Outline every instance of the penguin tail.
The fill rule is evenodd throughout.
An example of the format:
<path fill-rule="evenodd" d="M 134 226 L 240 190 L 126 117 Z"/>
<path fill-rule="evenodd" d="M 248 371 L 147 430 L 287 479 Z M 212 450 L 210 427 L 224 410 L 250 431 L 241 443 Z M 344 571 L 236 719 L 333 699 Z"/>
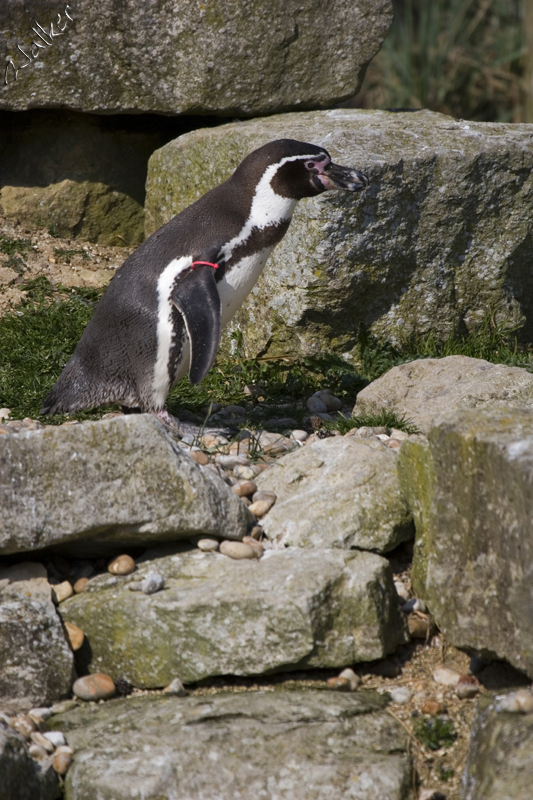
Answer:
<path fill-rule="evenodd" d="M 90 394 L 87 384 L 79 370 L 71 367 L 67 366 L 44 400 L 39 415 L 70 414 L 83 409 L 92 407 L 95 404 L 91 402 Z"/>

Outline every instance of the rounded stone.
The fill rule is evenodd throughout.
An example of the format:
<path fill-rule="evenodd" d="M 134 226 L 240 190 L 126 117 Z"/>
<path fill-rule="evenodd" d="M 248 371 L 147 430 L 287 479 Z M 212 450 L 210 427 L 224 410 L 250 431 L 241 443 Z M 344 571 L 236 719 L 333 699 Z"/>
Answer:
<path fill-rule="evenodd" d="M 148 595 L 153 594 L 163 589 L 165 585 L 165 581 L 163 576 L 159 573 L 155 572 L 150 572 L 145 578 L 142 582 L 141 587 L 142 592 Z"/>
<path fill-rule="evenodd" d="M 44 748 L 36 744 L 32 744 L 29 748 L 29 753 L 31 757 L 37 760 L 42 760 L 46 758 L 49 754 Z M 53 747 L 52 750 L 53 752 Z"/>
<path fill-rule="evenodd" d="M 71 763 L 73 752 L 72 748 L 67 746 L 58 748 L 54 754 L 52 764 L 56 773 L 63 776 L 67 771 Z"/>
<path fill-rule="evenodd" d="M 218 551 L 220 544 L 218 540 L 209 538 L 202 538 L 197 541 L 197 546 L 201 551 L 206 552 L 211 552 Z"/>
<path fill-rule="evenodd" d="M 131 556 L 124 554 L 112 560 L 108 565 L 108 572 L 117 575 L 128 575 L 135 571 L 135 561 Z"/>
<path fill-rule="evenodd" d="M 74 592 L 73 588 L 69 581 L 63 581 L 62 583 L 58 584 L 52 586 L 52 597 L 54 602 L 58 605 L 65 600 L 72 596 L 73 596 Z"/>
<path fill-rule="evenodd" d="M 27 715 L 22 715 L 14 717 L 10 721 L 8 726 L 23 735 L 26 739 L 30 739 L 32 733 L 36 731 L 36 726 L 33 720 Z"/>
<path fill-rule="evenodd" d="M 112 678 L 102 673 L 95 673 L 81 677 L 75 681 L 72 688 L 73 692 L 78 698 L 88 701 L 94 701 L 113 697 L 115 693 L 115 685 Z"/>
<path fill-rule="evenodd" d="M 242 542 L 249 545 L 254 548 L 254 550 L 258 559 L 262 557 L 264 550 L 264 548 L 262 544 L 251 536 L 243 536 Z"/>
<path fill-rule="evenodd" d="M 409 615 L 407 619 L 409 632 L 412 638 L 419 638 L 428 640 L 434 631 L 435 627 L 434 622 L 428 617 L 423 615 L 418 612 L 416 612 Z"/>
<path fill-rule="evenodd" d="M 309 437 L 309 433 L 303 430 L 298 429 L 294 429 L 296 430 L 291 431 L 291 437 L 297 441 L 301 442 L 305 442 Z"/>
<path fill-rule="evenodd" d="M 262 527 L 258 525 L 254 525 L 251 530 L 250 533 L 251 538 L 252 538 L 257 541 L 257 540 L 260 541 L 262 537 L 264 532 Z"/>
<path fill-rule="evenodd" d="M 65 626 L 70 644 L 73 651 L 77 651 L 82 647 L 84 640 L 85 636 L 83 630 L 74 624 L 66 620 Z"/>
<path fill-rule="evenodd" d="M 408 688 L 404 686 L 400 686 L 395 688 L 390 691 L 390 695 L 393 702 L 401 705 L 409 703 L 412 697 L 412 693 Z"/>
<path fill-rule="evenodd" d="M 89 581 L 90 580 L 86 577 L 80 577 L 74 584 L 73 589 L 76 594 L 83 592 L 87 585 Z"/>
<path fill-rule="evenodd" d="M 183 697 L 188 695 L 188 693 L 179 677 L 177 677 L 172 680 L 170 684 L 163 689 L 163 692 L 168 695 L 178 696 Z"/>
<path fill-rule="evenodd" d="M 339 678 L 346 679 L 350 682 L 350 687 L 351 691 L 355 691 L 361 683 L 361 678 L 350 668 L 346 668 L 339 674 Z"/>
<path fill-rule="evenodd" d="M 313 397 L 308 398 L 306 402 L 307 409 L 313 414 L 327 413 L 327 407 L 325 403 L 321 398 L 316 396 L 311 396 Z"/>
<path fill-rule="evenodd" d="M 232 486 L 232 490 L 240 497 L 247 497 L 254 494 L 257 490 L 257 485 L 254 481 L 250 480 L 240 480 Z"/>
<path fill-rule="evenodd" d="M 480 684 L 477 678 L 471 675 L 462 675 L 455 687 L 455 694 L 461 699 L 468 699 L 473 697 L 480 691 Z"/>
<path fill-rule="evenodd" d="M 440 665 L 434 669 L 433 676 L 433 680 L 437 683 L 444 686 L 453 687 L 457 686 L 458 683 L 461 678 L 461 674 L 451 668 Z"/>
<path fill-rule="evenodd" d="M 249 507 L 249 509 L 256 518 L 260 518 L 266 515 L 272 506 L 274 504 L 264 500 L 260 500 L 252 503 Z"/>
<path fill-rule="evenodd" d="M 350 682 L 347 678 L 339 677 L 332 677 L 327 680 L 327 684 L 328 688 L 335 691 L 339 691 L 348 692 L 352 691 Z"/>
<path fill-rule="evenodd" d="M 192 451 L 191 450 L 190 454 L 194 461 L 198 464 L 203 466 L 209 463 L 209 458 L 204 452 L 200 450 Z"/>
<path fill-rule="evenodd" d="M 254 466 L 248 466 L 238 465 L 233 468 L 233 475 L 237 478 L 250 481 L 254 479 L 258 473 Z"/>
<path fill-rule="evenodd" d="M 59 731 L 48 731 L 43 734 L 43 737 L 51 743 L 55 748 L 60 747 L 66 745 L 66 741 L 65 737 L 63 733 Z"/>
<path fill-rule="evenodd" d="M 434 716 L 438 714 L 443 712 L 444 708 L 442 704 L 438 701 L 434 699 L 428 698 L 424 703 L 421 709 L 422 713 Z"/>
<path fill-rule="evenodd" d="M 49 754 L 54 752 L 55 746 L 50 739 L 38 731 L 36 731 L 31 734 L 31 741 L 36 745 L 45 750 Z"/>
<path fill-rule="evenodd" d="M 220 552 L 226 556 L 236 560 L 245 559 L 254 559 L 257 557 L 255 548 L 249 544 L 233 541 L 226 540 L 220 543 Z"/>

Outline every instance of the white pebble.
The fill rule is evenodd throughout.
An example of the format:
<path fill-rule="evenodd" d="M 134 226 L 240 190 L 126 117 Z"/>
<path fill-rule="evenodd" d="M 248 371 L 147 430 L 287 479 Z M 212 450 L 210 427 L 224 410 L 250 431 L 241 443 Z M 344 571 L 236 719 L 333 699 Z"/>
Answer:
<path fill-rule="evenodd" d="M 233 559 L 239 560 L 242 559 L 256 559 L 257 555 L 256 550 L 251 545 L 236 541 L 229 541 L 227 540 L 220 543 L 220 552 L 224 555 Z"/>
<path fill-rule="evenodd" d="M 411 700 L 412 696 L 412 692 L 408 688 L 404 686 L 394 688 L 390 691 L 390 695 L 393 702 L 399 704 L 407 704 Z"/>
<path fill-rule="evenodd" d="M 308 439 L 309 435 L 307 432 L 302 430 L 296 429 L 291 432 L 291 437 L 297 441 L 301 442 L 305 442 Z"/>
<path fill-rule="evenodd" d="M 433 673 L 433 680 L 440 685 L 454 687 L 457 685 L 461 677 L 460 673 L 450 668 L 443 666 L 437 666 Z"/>
<path fill-rule="evenodd" d="M 339 674 L 339 678 L 348 680 L 350 685 L 350 690 L 355 691 L 361 682 L 361 678 L 350 668 L 346 668 Z"/>
<path fill-rule="evenodd" d="M 214 539 L 206 538 L 202 538 L 197 541 L 197 546 L 201 551 L 206 552 L 211 552 L 219 550 L 219 541 Z"/>
<path fill-rule="evenodd" d="M 529 713 L 533 711 L 533 695 L 528 690 L 519 690 L 519 691 L 511 693 L 499 699 L 496 708 L 497 712 L 522 713 Z"/>
<path fill-rule="evenodd" d="M 177 677 L 175 677 L 168 686 L 163 689 L 163 693 L 182 697 L 188 695 L 188 693 L 180 679 Z"/>
<path fill-rule="evenodd" d="M 155 593 L 163 589 L 165 584 L 164 579 L 162 575 L 156 572 L 150 572 L 145 578 L 141 584 L 141 588 L 142 592 L 148 595 Z"/>
<path fill-rule="evenodd" d="M 58 731 L 50 731 L 45 733 L 44 731 L 43 736 L 47 739 L 56 747 L 62 746 L 67 744 L 65 737 L 63 733 Z"/>
<path fill-rule="evenodd" d="M 240 455 L 231 455 L 217 454 L 215 457 L 215 463 L 222 467 L 226 469 L 233 469 L 239 466 L 250 466 L 250 460 L 246 456 Z"/>

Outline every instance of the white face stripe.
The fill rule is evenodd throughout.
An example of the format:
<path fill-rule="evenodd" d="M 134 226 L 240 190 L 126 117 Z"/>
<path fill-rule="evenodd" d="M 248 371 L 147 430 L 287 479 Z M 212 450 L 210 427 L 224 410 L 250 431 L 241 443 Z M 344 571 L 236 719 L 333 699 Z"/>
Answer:
<path fill-rule="evenodd" d="M 172 313 L 173 305 L 171 299 L 171 291 L 176 277 L 191 266 L 194 256 L 183 256 L 171 261 L 165 268 L 159 277 L 157 287 L 158 310 L 157 335 L 157 356 L 154 369 L 153 384 L 153 395 L 155 406 L 163 408 L 170 386 L 168 367 L 173 334 L 172 319 Z"/>
<path fill-rule="evenodd" d="M 293 156 L 284 158 L 280 161 L 267 167 L 257 184 L 247 221 L 237 236 L 228 242 L 222 249 L 222 253 L 227 260 L 236 246 L 247 240 L 251 233 L 253 228 L 261 229 L 265 227 L 291 218 L 297 201 L 291 198 L 279 196 L 272 188 L 271 183 L 273 178 L 280 167 L 289 162 L 310 160 L 318 158 L 316 153 L 314 154 Z"/>

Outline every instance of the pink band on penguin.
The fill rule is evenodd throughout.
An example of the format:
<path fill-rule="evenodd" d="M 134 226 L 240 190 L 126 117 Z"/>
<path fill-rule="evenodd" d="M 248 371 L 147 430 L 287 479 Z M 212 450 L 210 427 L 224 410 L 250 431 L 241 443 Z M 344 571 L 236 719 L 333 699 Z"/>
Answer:
<path fill-rule="evenodd" d="M 205 265 L 213 267 L 214 269 L 218 269 L 219 265 L 216 263 L 209 262 L 205 261 L 193 261 L 190 266 L 192 270 L 196 265 Z"/>

